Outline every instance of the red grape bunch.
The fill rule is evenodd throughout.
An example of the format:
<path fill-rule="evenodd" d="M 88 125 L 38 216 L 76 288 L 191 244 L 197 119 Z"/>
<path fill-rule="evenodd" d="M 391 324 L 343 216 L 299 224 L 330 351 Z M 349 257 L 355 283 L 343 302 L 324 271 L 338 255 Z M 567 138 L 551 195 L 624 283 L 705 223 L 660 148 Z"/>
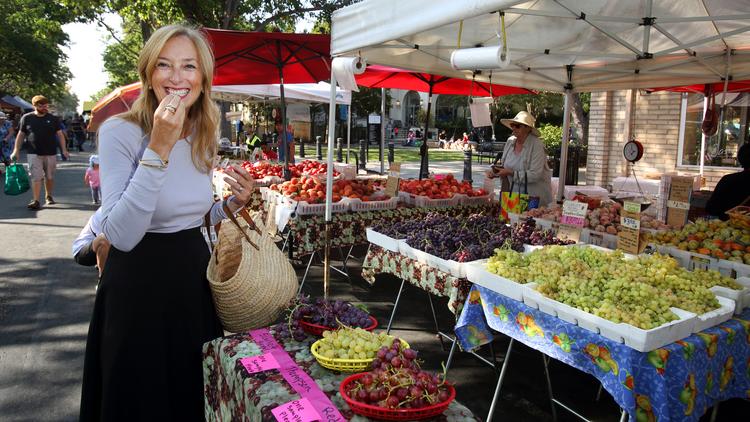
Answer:
<path fill-rule="evenodd" d="M 449 386 L 444 374 L 432 374 L 421 370 L 417 358 L 417 352 L 409 348 L 403 348 L 399 339 L 394 339 L 391 346 L 379 349 L 372 365 L 373 370 L 355 381 L 347 385 L 345 392 L 351 399 L 370 405 L 392 409 L 418 409 L 447 401 L 450 397 Z"/>

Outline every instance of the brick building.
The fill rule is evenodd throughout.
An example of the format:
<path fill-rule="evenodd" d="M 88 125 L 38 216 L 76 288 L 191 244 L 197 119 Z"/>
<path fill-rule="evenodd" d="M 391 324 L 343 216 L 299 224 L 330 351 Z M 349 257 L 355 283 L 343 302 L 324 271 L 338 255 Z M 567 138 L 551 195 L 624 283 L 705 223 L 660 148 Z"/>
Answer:
<path fill-rule="evenodd" d="M 703 96 L 699 94 L 688 94 L 665 92 L 648 93 L 634 90 L 592 93 L 591 97 L 586 184 L 608 186 L 615 177 L 627 175 L 629 168 L 622 154 L 622 148 L 629 138 L 634 138 L 643 143 L 645 151 L 642 160 L 636 164 L 636 173 L 641 177 L 666 173 L 678 173 L 682 175 L 699 175 L 700 127 L 703 114 Z M 725 123 L 720 134 L 706 139 L 704 174 L 707 188 L 712 189 L 722 176 L 739 170 L 735 159 L 737 148 L 748 139 L 748 116 L 750 109 L 744 94 L 728 94 Z"/>

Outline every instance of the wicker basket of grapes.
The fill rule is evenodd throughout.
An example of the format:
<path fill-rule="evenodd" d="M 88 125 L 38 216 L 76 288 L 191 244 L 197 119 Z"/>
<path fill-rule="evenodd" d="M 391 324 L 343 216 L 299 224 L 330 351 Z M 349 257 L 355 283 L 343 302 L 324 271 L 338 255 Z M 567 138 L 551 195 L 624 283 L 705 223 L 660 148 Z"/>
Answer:
<path fill-rule="evenodd" d="M 440 415 L 447 409 L 455 398 L 456 393 L 453 385 L 446 380 L 445 374 L 435 374 L 422 371 L 416 358 L 418 353 L 414 350 L 404 348 L 400 341 L 394 341 L 390 348 L 385 348 L 373 362 L 371 372 L 352 375 L 342 381 L 339 388 L 341 395 L 355 414 L 379 420 L 407 421 L 429 419 Z"/>
<path fill-rule="evenodd" d="M 726 212 L 729 217 L 729 224 L 739 229 L 746 230 L 750 230 L 750 206 L 746 206 L 742 205 L 733 208 Z"/>
<path fill-rule="evenodd" d="M 381 349 L 390 347 L 395 338 L 382 332 L 378 334 L 359 328 L 344 327 L 335 331 L 323 331 L 323 338 L 312 344 L 311 352 L 321 366 L 333 370 L 341 372 L 363 372 L 370 369 L 373 361 L 377 356 Z M 410 347 L 405 341 L 399 340 L 406 348 Z"/>

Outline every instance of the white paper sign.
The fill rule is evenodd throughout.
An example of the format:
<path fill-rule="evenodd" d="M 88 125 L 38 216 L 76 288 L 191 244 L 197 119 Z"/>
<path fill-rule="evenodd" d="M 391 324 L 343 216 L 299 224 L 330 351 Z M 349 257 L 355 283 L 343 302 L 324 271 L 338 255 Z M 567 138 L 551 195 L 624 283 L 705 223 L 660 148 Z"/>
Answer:
<path fill-rule="evenodd" d="M 491 120 L 489 108 L 489 104 L 484 104 L 473 102 L 475 103 L 470 104 L 470 110 L 471 114 L 472 124 L 475 127 L 491 126 Z"/>

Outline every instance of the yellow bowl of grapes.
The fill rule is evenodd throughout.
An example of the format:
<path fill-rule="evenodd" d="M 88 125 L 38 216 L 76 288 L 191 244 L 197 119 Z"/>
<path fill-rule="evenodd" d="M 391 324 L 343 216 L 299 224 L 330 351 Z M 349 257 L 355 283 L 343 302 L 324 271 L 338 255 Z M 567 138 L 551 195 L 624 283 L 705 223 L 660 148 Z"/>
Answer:
<path fill-rule="evenodd" d="M 369 371 L 379 349 L 384 346 L 390 347 L 395 337 L 384 333 L 376 334 L 358 328 L 324 332 L 324 338 L 314 342 L 311 346 L 311 352 L 321 366 L 328 369 L 342 372 L 353 373 Z M 398 339 L 402 345 L 402 349 L 410 347 L 403 339 Z"/>

